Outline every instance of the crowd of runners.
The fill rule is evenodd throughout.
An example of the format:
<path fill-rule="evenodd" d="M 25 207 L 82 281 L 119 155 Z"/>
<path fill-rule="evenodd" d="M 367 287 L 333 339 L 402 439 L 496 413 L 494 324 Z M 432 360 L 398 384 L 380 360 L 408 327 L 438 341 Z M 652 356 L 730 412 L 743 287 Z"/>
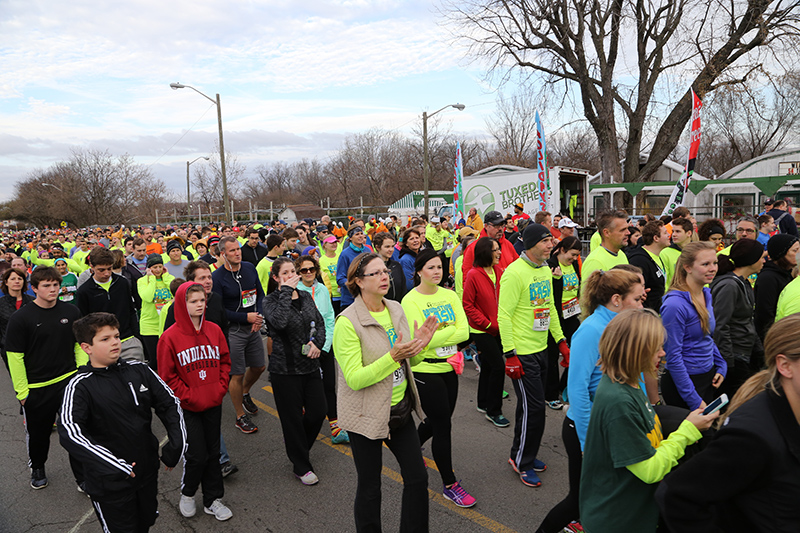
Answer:
<path fill-rule="evenodd" d="M 311 448 L 322 430 L 337 445 L 350 445 L 358 479 L 354 495 L 355 530 L 381 531 L 380 478 L 384 442 L 400 463 L 404 483 L 400 531 L 428 531 L 428 474 L 420 447 L 430 446 L 445 497 L 458 507 L 473 507 L 483 489 L 480 479 L 461 480 L 453 470 L 452 419 L 465 363 L 478 368 L 477 410 L 488 424 L 515 430 L 507 464 L 527 487 L 546 487 L 548 475 L 569 479 L 569 492 L 531 532 L 800 532 L 800 293 L 798 229 L 784 201 L 776 201 L 759 216 L 738 219 L 732 240 L 720 219 L 697 222 L 684 206 L 664 218 L 631 219 L 624 211 L 599 212 L 587 256 L 572 219 L 543 211 L 529 216 L 520 203 L 513 214 L 470 212 L 465 219 L 373 217 L 335 224 L 331 219 L 207 226 L 178 225 L 5 232 L 0 245 L 0 349 L 24 417 L 32 489 L 48 487 L 45 467 L 54 423 L 79 490 L 89 496 L 104 532 L 147 531 L 156 521 L 159 461 L 171 470 L 183 459 L 179 511 L 188 518 L 197 514 L 195 495 L 200 490 L 204 512 L 223 522 L 234 514 L 224 502 L 224 478 L 237 472 L 222 435 L 223 425 L 254 434 L 258 409 L 249 392 L 268 371 L 290 467 L 302 485 L 318 484 Z M 566 410 L 562 430 L 569 470 L 555 473 L 538 457 L 548 409 Z M 161 447 L 151 428 L 153 411 L 168 431 L 167 443 Z M 517 402 L 513 413 L 502 413 L 507 375 Z M 232 401 L 236 419 L 222 421 L 222 402 Z"/>

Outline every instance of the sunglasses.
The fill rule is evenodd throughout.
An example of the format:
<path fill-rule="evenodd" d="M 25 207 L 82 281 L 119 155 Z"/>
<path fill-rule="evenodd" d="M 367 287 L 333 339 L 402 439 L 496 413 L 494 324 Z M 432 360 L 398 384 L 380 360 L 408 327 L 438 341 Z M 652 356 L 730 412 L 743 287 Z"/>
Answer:
<path fill-rule="evenodd" d="M 316 268 L 312 268 L 314 267 L 310 268 L 303 268 L 299 269 L 299 273 L 304 274 L 312 273 L 316 273 Z"/>

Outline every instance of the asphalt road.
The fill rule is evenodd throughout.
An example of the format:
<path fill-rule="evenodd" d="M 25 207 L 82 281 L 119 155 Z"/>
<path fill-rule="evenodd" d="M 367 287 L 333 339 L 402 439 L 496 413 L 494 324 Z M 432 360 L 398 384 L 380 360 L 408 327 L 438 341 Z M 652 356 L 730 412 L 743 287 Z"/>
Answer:
<path fill-rule="evenodd" d="M 232 460 L 240 471 L 226 479 L 224 501 L 232 510 L 233 518 L 223 523 L 204 513 L 198 493 L 198 515 L 189 519 L 181 517 L 178 508 L 181 468 L 159 474 L 159 518 L 151 531 L 176 532 L 230 531 L 251 532 L 352 531 L 354 527 L 352 506 L 356 487 L 355 470 L 348 445 L 331 445 L 327 422 L 310 455 L 321 483 L 307 488 L 295 478 L 285 453 L 280 427 L 266 372 L 251 393 L 261 410 L 255 419 L 260 431 L 247 436 L 234 427 L 234 410 L 227 399 L 223 406 L 223 431 Z M 514 392 L 507 377 L 506 386 L 511 395 L 504 403 L 504 413 L 513 423 L 506 429 L 497 429 L 474 408 L 478 374 L 470 362 L 461 377 L 458 403 L 453 420 L 453 456 L 455 471 L 463 486 L 478 500 L 472 509 L 461 509 L 442 497 L 442 483 L 430 454 L 430 441 L 422 451 L 429 465 L 430 529 L 435 532 L 492 532 L 534 531 L 550 508 L 567 493 L 567 461 L 560 435 L 564 412 L 547 409 L 547 423 L 539 457 L 549 465 L 542 475 L 542 487 L 533 488 L 523 485 L 507 463 L 513 432 Z M 46 466 L 50 486 L 37 492 L 30 487 L 23 423 L 7 371 L 0 371 L 0 532 L 89 532 L 101 530 L 88 498 L 76 490 L 65 451 L 59 446 L 56 432 L 52 435 L 50 457 Z M 385 448 L 382 500 L 384 530 L 397 531 L 402 487 L 398 465 L 389 451 Z M 155 416 L 154 433 L 161 438 L 166 433 Z"/>

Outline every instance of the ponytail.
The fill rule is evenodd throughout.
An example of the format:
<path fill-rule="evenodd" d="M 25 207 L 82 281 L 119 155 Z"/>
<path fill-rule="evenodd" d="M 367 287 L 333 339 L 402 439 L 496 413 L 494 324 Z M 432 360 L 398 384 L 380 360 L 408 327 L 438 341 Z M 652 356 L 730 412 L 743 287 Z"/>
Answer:
<path fill-rule="evenodd" d="M 583 321 L 599 307 L 608 304 L 614 294 L 627 295 L 635 284 L 642 282 L 639 276 L 631 272 L 618 269 L 613 269 L 608 271 L 598 270 L 592 272 L 581 288 L 582 292 L 580 302 Z"/>

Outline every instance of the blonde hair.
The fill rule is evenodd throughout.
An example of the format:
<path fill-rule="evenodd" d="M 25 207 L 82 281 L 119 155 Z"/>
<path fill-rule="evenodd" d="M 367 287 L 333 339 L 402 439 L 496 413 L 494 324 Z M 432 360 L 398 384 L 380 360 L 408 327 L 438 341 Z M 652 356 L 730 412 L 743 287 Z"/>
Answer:
<path fill-rule="evenodd" d="M 699 254 L 704 251 L 711 251 L 717 253 L 713 243 L 706 241 L 688 243 L 683 249 L 678 259 L 675 269 L 675 273 L 668 291 L 675 290 L 689 292 L 692 302 L 699 317 L 704 334 L 710 333 L 710 315 L 706 305 L 703 292 L 699 298 L 691 292 L 687 282 L 687 276 L 686 267 L 691 267 L 695 262 Z"/>
<path fill-rule="evenodd" d="M 664 343 L 665 331 L 660 318 L 653 310 L 645 309 L 630 309 L 621 312 L 608 323 L 600 339 L 599 348 L 601 369 L 613 382 L 635 385 L 639 382 L 639 374 L 644 372 L 656 377 L 655 366 L 651 360 Z"/>
<path fill-rule="evenodd" d="M 768 389 L 777 394 L 781 377 L 777 369 L 776 357 L 782 355 L 794 362 L 800 359 L 800 337 L 796 334 L 800 327 L 800 314 L 793 314 L 778 321 L 770 328 L 764 340 L 765 362 L 766 368 L 749 378 L 739 389 L 731 401 L 725 417 L 721 417 L 717 422 L 719 426 L 740 407 L 760 393 Z"/>
<path fill-rule="evenodd" d="M 599 307 L 608 304 L 615 293 L 624 297 L 630 292 L 634 285 L 642 283 L 638 274 L 615 268 L 608 271 L 599 270 L 592 272 L 581 289 L 580 303 L 584 320 L 589 316 Z"/>

